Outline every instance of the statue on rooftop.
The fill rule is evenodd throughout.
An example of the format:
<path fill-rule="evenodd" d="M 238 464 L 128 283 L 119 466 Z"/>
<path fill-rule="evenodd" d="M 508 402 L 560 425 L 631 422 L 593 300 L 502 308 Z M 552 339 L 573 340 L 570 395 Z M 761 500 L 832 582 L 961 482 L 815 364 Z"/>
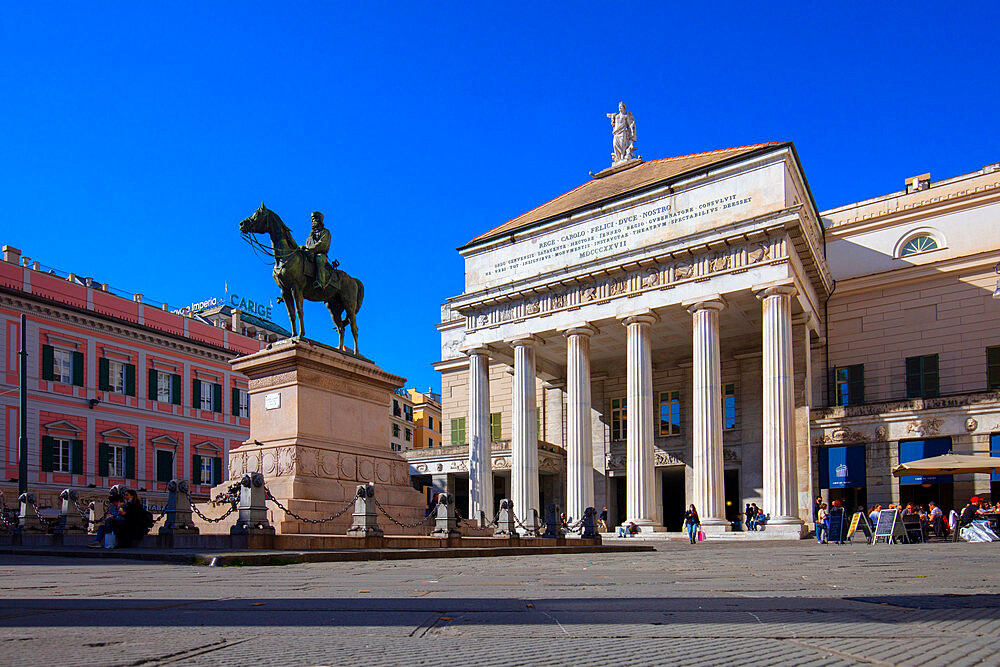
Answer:
<path fill-rule="evenodd" d="M 618 112 L 606 114 L 607 118 L 611 119 L 613 131 L 613 166 L 635 159 L 633 155 L 634 144 L 636 140 L 636 126 L 634 118 L 631 112 L 627 111 L 624 102 L 619 102 Z"/>

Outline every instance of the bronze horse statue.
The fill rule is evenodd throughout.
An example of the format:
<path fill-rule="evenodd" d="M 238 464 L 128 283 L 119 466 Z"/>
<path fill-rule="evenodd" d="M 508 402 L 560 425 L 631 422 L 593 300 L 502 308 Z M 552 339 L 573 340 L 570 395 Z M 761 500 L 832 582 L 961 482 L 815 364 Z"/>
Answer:
<path fill-rule="evenodd" d="M 273 278 L 281 291 L 281 298 L 286 305 L 294 338 L 305 337 L 305 329 L 303 315 L 303 299 L 325 303 L 339 332 L 341 350 L 345 350 L 345 326 L 350 324 L 354 342 L 354 354 L 358 356 L 358 330 L 356 316 L 362 304 L 364 289 L 361 281 L 336 268 L 328 267 L 330 277 L 324 289 L 315 288 L 315 265 L 294 240 L 290 231 L 277 214 L 266 208 L 262 202 L 260 206 L 252 215 L 239 222 L 240 231 L 249 241 L 274 258 Z M 249 235 L 268 233 L 271 239 L 271 249 L 270 253 Z M 296 311 L 300 327 L 296 325 Z"/>

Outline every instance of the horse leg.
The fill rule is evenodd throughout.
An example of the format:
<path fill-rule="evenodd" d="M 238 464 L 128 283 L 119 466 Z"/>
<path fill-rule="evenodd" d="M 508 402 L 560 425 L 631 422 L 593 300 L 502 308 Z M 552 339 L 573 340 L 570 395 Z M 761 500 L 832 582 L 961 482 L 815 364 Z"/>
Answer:
<path fill-rule="evenodd" d="M 301 338 L 305 338 L 306 336 L 303 313 L 303 294 L 301 289 L 297 289 L 294 294 L 295 298 L 295 306 L 297 310 L 300 326 Z"/>
<path fill-rule="evenodd" d="M 283 300 L 286 306 L 292 331 L 292 336 L 293 338 L 297 337 L 297 327 L 296 316 L 294 306 L 294 300 L 291 289 L 283 286 L 281 289 Z"/>
<path fill-rule="evenodd" d="M 356 313 L 353 311 L 348 309 L 346 312 L 350 323 L 354 342 L 354 354 L 359 356 L 358 333 L 358 329 L 356 319 Z"/>
<path fill-rule="evenodd" d="M 340 335 L 340 343 L 339 347 L 342 351 L 344 348 L 344 334 L 345 322 L 341 319 L 340 314 L 342 309 L 338 306 L 331 303 L 332 302 L 327 302 L 326 304 L 336 328 Z"/>

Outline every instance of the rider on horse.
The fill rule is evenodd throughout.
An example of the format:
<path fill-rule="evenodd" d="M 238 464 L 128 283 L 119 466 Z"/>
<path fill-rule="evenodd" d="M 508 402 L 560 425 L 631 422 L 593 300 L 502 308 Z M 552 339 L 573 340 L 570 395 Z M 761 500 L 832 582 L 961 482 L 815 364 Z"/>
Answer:
<path fill-rule="evenodd" d="M 319 290 L 326 289 L 330 276 L 327 263 L 327 254 L 329 250 L 331 238 L 330 230 L 325 229 L 323 222 L 324 216 L 320 211 L 314 211 L 311 215 L 312 229 L 310 234 L 303 246 L 307 256 L 314 260 L 315 265 L 316 277 L 314 288 Z M 335 269 L 340 263 L 334 260 L 332 265 Z"/>

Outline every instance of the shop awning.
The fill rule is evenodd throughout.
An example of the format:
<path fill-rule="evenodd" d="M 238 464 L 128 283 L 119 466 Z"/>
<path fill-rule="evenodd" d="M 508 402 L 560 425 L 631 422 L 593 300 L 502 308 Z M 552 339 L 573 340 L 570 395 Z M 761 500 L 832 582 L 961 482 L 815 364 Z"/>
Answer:
<path fill-rule="evenodd" d="M 961 473 L 979 473 L 992 474 L 1000 472 L 1000 457 L 980 455 L 949 454 L 941 455 L 903 463 L 893 469 L 892 474 L 897 477 L 917 475 L 925 476 L 932 475 L 943 475 Z"/>

